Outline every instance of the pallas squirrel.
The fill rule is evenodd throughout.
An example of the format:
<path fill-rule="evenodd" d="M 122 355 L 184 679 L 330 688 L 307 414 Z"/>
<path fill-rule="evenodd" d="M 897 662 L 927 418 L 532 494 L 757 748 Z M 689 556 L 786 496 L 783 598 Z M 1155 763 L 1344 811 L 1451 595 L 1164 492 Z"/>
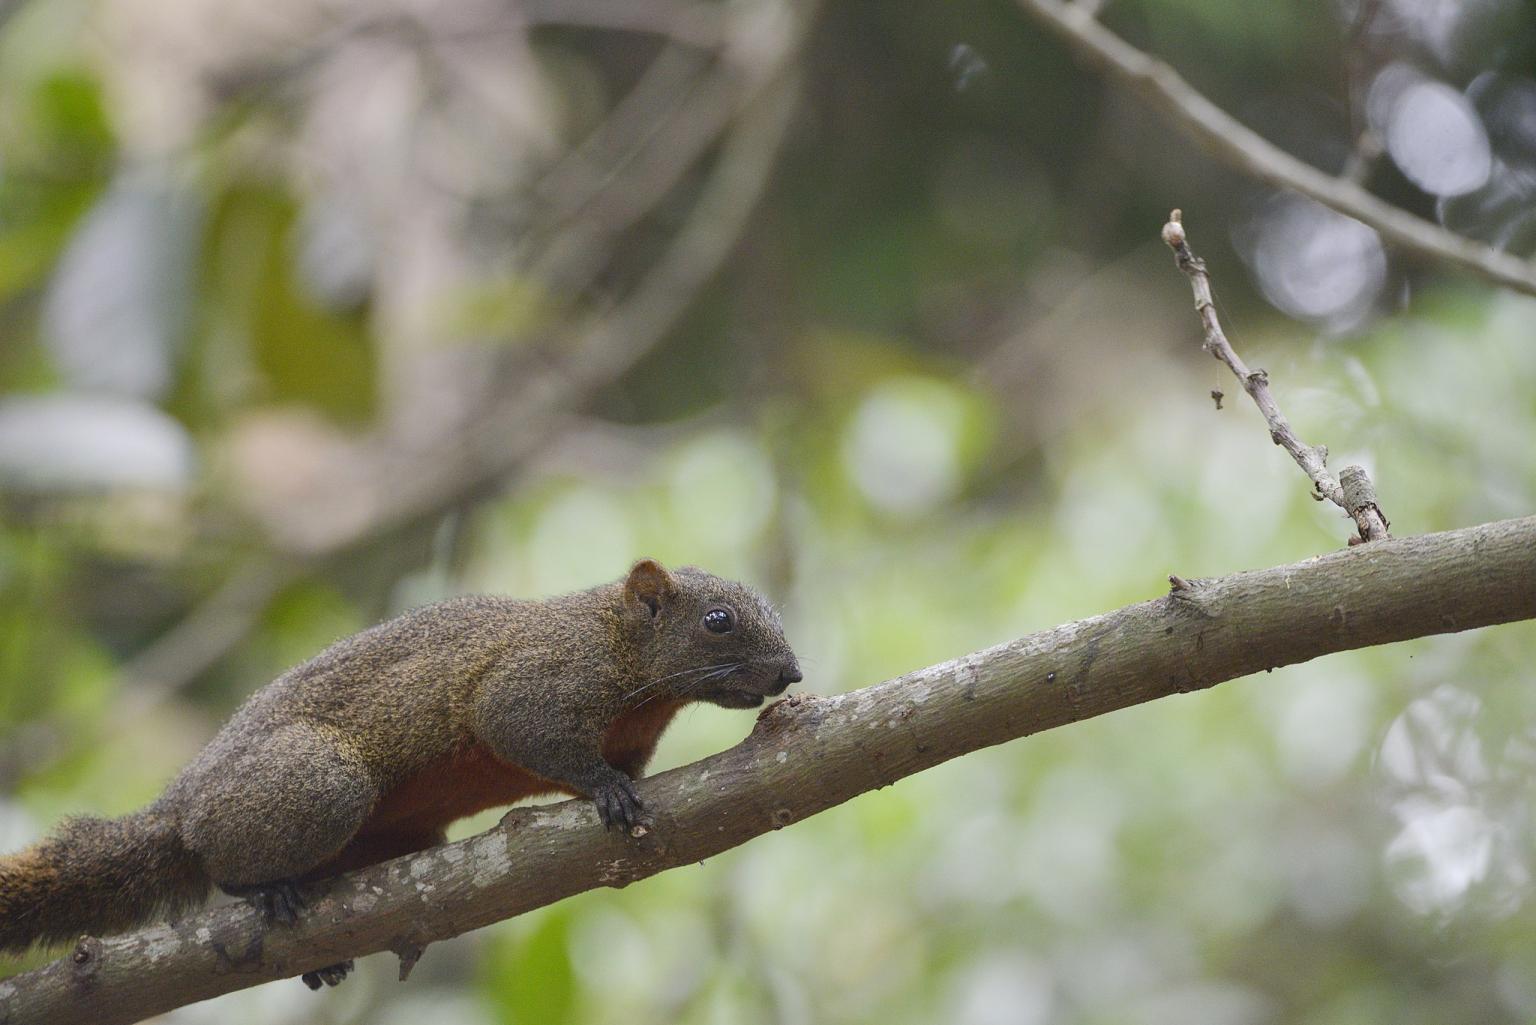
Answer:
<path fill-rule="evenodd" d="M 200 904 L 213 885 L 251 900 L 271 919 L 293 921 L 306 883 L 443 843 L 449 822 L 541 793 L 591 798 L 604 825 L 630 831 L 643 812 L 634 787 L 666 727 L 680 707 L 699 700 L 730 708 L 753 708 L 803 678 L 775 609 L 755 590 L 689 566 L 672 572 L 650 559 L 639 561 L 622 580 L 542 601 L 471 595 L 425 606 L 340 641 L 254 693 L 154 803 L 122 818 L 68 818 L 48 839 L 0 861 L 0 951 L 118 931 Z M 340 981 L 350 963 L 305 976 L 310 986 Z"/>

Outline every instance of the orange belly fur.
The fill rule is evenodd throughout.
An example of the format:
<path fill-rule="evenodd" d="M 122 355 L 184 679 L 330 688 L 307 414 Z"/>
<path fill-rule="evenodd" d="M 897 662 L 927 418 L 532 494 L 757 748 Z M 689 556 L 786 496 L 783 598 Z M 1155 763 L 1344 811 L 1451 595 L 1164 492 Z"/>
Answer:
<path fill-rule="evenodd" d="M 353 868 L 441 842 L 441 831 L 452 822 L 488 809 L 508 805 L 525 798 L 557 793 L 579 796 L 574 790 L 495 757 L 486 746 L 476 743 L 424 768 L 386 793 L 337 862 Z M 653 754 L 661 735 L 683 703 L 677 701 L 652 701 L 617 718 L 604 736 L 601 753 L 608 763 L 633 776 L 639 775 Z M 389 853 L 372 860 L 363 860 L 365 850 Z"/>

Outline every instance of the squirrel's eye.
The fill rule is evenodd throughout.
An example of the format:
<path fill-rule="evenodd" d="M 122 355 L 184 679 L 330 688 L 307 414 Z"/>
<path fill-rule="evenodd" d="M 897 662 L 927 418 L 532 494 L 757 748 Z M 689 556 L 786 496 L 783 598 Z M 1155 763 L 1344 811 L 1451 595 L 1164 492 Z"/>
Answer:
<path fill-rule="evenodd" d="M 706 612 L 703 618 L 703 625 L 711 632 L 721 634 L 730 632 L 734 626 L 732 614 L 727 609 L 715 608 Z"/>

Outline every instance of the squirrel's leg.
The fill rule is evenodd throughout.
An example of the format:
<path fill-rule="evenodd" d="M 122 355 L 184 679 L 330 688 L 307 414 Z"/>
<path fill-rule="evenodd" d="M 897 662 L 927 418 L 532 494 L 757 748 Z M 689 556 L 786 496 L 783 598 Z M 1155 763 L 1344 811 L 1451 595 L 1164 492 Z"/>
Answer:
<path fill-rule="evenodd" d="M 201 771 L 186 791 L 180 812 L 183 843 L 202 858 L 207 874 L 226 891 L 251 895 L 271 905 L 273 917 L 290 918 L 299 894 L 292 882 L 336 855 L 357 832 L 379 795 L 363 766 L 349 756 L 324 728 L 305 723 L 290 723 L 243 744 L 241 748 Z"/>
<path fill-rule="evenodd" d="M 427 827 L 411 828 L 398 828 L 377 833 L 365 826 L 336 856 L 308 872 L 300 882 L 323 879 L 443 844 L 447 841 L 443 829 Z"/>
<path fill-rule="evenodd" d="M 535 737 L 513 737 L 510 744 L 500 745 L 484 739 L 497 755 L 542 777 L 568 786 L 591 799 L 595 803 L 601 822 L 609 829 L 618 828 L 627 833 L 644 821 L 644 808 L 630 777 L 603 760 L 596 742 L 588 744 L 573 734 L 564 737 L 565 747 L 553 738 Z"/>
<path fill-rule="evenodd" d="M 500 758 L 555 783 L 563 784 L 594 801 L 602 823 L 610 829 L 617 827 L 628 833 L 643 820 L 643 806 L 629 775 L 609 764 L 602 756 L 600 744 L 611 718 L 600 709 L 563 707 L 549 700 L 555 688 L 534 686 L 532 696 L 524 692 L 529 681 L 508 678 L 484 690 L 475 707 L 475 731 L 479 740 Z"/>
<path fill-rule="evenodd" d="M 447 839 L 442 829 L 419 829 L 414 831 L 400 831 L 382 834 L 370 834 L 365 831 L 356 835 L 338 855 L 310 872 L 302 882 L 330 877 L 444 843 Z M 303 974 L 300 978 L 306 986 L 317 991 L 324 986 L 337 986 L 354 969 L 354 963 L 351 959 Z"/>

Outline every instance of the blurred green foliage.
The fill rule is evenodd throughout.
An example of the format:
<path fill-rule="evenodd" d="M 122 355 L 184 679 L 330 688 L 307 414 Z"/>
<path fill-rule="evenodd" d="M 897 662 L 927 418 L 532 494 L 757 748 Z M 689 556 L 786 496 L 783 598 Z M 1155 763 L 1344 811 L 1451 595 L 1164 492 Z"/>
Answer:
<path fill-rule="evenodd" d="M 437 64 L 397 38 L 304 61 L 325 17 L 305 3 L 211 5 L 31 0 L 0 24 L 0 847 L 17 848 L 70 812 L 121 813 L 148 799 L 250 691 L 325 645 L 401 608 L 468 590 L 544 595 L 612 578 L 642 553 L 753 580 L 779 601 L 812 690 L 833 693 L 1160 592 L 1167 575 L 1212 576 L 1332 551 L 1347 536 L 1199 345 L 1185 287 L 1155 237 L 1169 206 L 1182 204 L 1240 350 L 1270 378 L 1303 437 L 1370 468 L 1396 531 L 1416 534 L 1536 510 L 1536 305 L 1398 264 L 1343 315 L 1297 323 L 1270 309 L 1254 234 L 1266 192 L 1192 154 L 1162 121 L 1098 83 L 1008 3 L 831 5 L 797 59 L 807 79 L 794 125 L 743 240 L 659 346 L 595 395 L 548 451 L 495 487 L 470 489 L 438 514 L 311 563 L 283 548 L 282 519 L 322 506 L 306 487 L 355 472 L 348 453 L 370 437 L 407 450 L 500 381 L 553 361 L 572 310 L 602 310 L 645 274 L 694 196 L 692 175 L 616 239 L 592 286 L 568 297 L 526 272 L 531 183 L 621 100 L 658 52 L 648 37 L 555 26 L 532 33 L 536 87 L 468 89 L 452 72 L 476 56 L 446 43 Z M 1340 655 L 980 752 L 719 857 L 619 892 L 594 892 L 429 950 L 406 987 L 382 957 L 333 994 L 280 983 L 175 1013 L 172 1022 L 751 1022 L 1174 1023 L 1526 1022 L 1536 1017 L 1531 770 L 1536 764 L 1536 628 L 1524 624 Z M 1109 24 L 1171 60 L 1235 112 L 1290 111 L 1259 126 L 1313 154 L 1348 150 L 1342 24 L 1316 5 L 1148 1 L 1110 4 Z M 1479 73 L 1519 75 L 1536 33 L 1530 13 L 1508 13 L 1508 45 L 1479 55 L 1383 36 L 1372 59 L 1412 61 L 1461 87 Z M 704 707 L 687 711 L 665 739 L 657 769 L 712 754 L 747 732 L 748 717 Z M 253 605 L 220 606 L 221 587 L 262 558 L 297 570 Z M 1425 214 L 1436 207 L 1385 163 L 1371 184 Z M 45 436 L 38 405 L 64 398 L 71 430 Z M 485 75 L 517 65 L 516 33 L 506 31 Z"/>

